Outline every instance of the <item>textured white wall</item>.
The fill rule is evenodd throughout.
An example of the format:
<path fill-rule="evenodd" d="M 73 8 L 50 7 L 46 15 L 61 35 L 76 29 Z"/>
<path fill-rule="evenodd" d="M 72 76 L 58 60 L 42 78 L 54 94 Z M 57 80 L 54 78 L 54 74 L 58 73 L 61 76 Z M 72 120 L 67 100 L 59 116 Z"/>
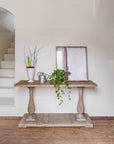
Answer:
<path fill-rule="evenodd" d="M 56 67 L 55 49 L 56 45 L 74 45 L 76 46 L 83 45 L 88 47 L 88 56 L 89 74 L 89 78 L 98 84 L 98 88 L 94 89 L 85 89 L 84 94 L 85 111 L 92 116 L 114 116 L 114 104 L 113 106 L 114 98 L 114 59 L 114 1 L 112 0 L 60 0 L 15 0 L 5 1 L 0 1 L 0 6 L 5 8 L 11 11 L 15 15 L 16 29 L 16 82 L 23 79 L 27 79 L 25 66 L 24 63 L 24 46 L 33 43 L 39 43 L 39 45 L 43 45 L 45 47 L 40 51 L 38 59 L 38 71 L 43 71 L 47 73 L 51 73 Z M 72 113 L 76 112 L 76 108 L 78 96 L 78 92 L 76 89 L 72 89 L 72 101 L 70 102 L 65 98 L 65 103 L 59 108 L 58 103 L 54 89 L 43 88 L 41 89 L 35 89 L 35 96 L 36 112 L 65 112 Z M 4 111 L 3 115 L 21 115 L 27 111 L 28 97 L 28 90 L 24 88 L 16 88 L 15 104 L 15 108 L 13 110 L 7 109 L 7 112 Z"/>

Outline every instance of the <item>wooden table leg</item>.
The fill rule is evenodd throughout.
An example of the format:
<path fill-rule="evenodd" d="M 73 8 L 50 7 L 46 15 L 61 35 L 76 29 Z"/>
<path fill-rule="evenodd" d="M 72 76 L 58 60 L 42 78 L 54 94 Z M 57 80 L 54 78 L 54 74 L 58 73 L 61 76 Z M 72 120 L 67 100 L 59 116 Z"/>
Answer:
<path fill-rule="evenodd" d="M 36 120 L 36 116 L 34 112 L 35 112 L 35 107 L 33 95 L 33 89 L 35 88 L 29 87 L 29 98 L 28 111 L 29 114 L 27 116 L 26 121 L 35 121 Z"/>
<path fill-rule="evenodd" d="M 84 115 L 84 110 L 83 97 L 83 88 L 79 88 L 78 91 L 79 89 L 79 98 L 77 108 L 78 115 L 77 113 L 77 119 L 80 121 L 85 120 Z"/>
<path fill-rule="evenodd" d="M 35 111 L 35 106 L 33 96 L 33 88 L 29 88 L 29 99 L 28 110 L 29 114 L 33 114 Z"/>

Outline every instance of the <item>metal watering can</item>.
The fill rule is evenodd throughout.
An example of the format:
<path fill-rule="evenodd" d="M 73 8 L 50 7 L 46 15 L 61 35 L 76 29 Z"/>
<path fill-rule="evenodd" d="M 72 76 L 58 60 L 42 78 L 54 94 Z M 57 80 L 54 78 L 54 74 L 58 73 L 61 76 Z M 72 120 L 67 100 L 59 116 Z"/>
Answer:
<path fill-rule="evenodd" d="M 37 73 L 38 77 L 39 83 L 44 84 L 46 82 L 49 77 L 49 75 L 43 72 L 39 72 Z"/>

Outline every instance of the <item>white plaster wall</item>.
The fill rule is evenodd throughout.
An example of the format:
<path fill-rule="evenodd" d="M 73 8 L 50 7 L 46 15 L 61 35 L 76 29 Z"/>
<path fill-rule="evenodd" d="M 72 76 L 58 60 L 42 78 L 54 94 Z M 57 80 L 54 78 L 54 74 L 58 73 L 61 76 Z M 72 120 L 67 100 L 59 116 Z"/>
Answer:
<path fill-rule="evenodd" d="M 44 71 L 47 73 L 51 73 L 56 67 L 55 49 L 56 45 L 74 45 L 76 46 L 83 45 L 88 47 L 88 55 L 89 75 L 89 79 L 92 80 L 98 84 L 98 88 L 94 89 L 85 89 L 84 94 L 85 111 L 92 116 L 114 116 L 114 76 L 114 36 L 114 0 L 49 0 L 7 0 L 5 1 L 1 0 L 0 5 L 1 6 L 11 11 L 15 15 L 16 41 L 16 77 L 15 82 L 23 79 L 27 79 L 25 66 L 24 63 L 24 45 L 32 44 L 37 43 L 45 47 L 40 51 L 38 58 L 38 71 Z M 35 96 L 36 112 L 43 113 L 59 112 L 70 113 L 75 113 L 78 97 L 78 93 L 77 89 L 72 89 L 71 99 L 73 101 L 69 102 L 66 97 L 62 106 L 58 106 L 58 102 L 53 88 L 45 88 L 40 89 L 35 89 Z M 24 88 L 16 88 L 15 102 L 15 106 L 14 111 L 9 109 L 1 115 L 23 115 L 23 113 L 27 112 L 28 96 L 28 90 Z"/>

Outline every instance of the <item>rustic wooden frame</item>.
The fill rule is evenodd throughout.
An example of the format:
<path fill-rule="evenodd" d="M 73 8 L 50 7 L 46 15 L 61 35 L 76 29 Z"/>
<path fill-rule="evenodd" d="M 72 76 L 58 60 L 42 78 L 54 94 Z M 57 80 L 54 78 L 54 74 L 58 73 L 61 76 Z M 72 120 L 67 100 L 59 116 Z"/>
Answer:
<path fill-rule="evenodd" d="M 85 48 L 86 56 L 86 72 L 87 82 L 89 80 L 88 75 L 88 60 L 87 55 L 88 57 L 87 51 L 87 47 L 85 46 L 56 46 L 56 70 L 57 68 L 57 49 L 60 48 L 65 48 L 66 54 L 66 71 L 68 71 L 67 64 L 68 63 L 67 58 L 67 48 Z M 75 79 L 74 81 L 76 81 Z M 71 80 L 70 79 L 70 81 L 71 81 Z M 86 80 L 85 79 L 85 81 L 86 81 Z"/>

